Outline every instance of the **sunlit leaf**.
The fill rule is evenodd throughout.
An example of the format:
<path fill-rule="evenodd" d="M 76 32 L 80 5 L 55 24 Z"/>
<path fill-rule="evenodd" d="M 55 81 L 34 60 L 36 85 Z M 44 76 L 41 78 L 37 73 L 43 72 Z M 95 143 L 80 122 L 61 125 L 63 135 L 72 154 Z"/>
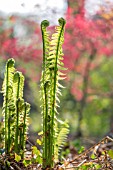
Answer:
<path fill-rule="evenodd" d="M 113 159 L 113 150 L 110 149 L 108 152 L 108 155 L 111 156 L 109 157 Z"/>
<path fill-rule="evenodd" d="M 18 163 L 21 159 L 21 156 L 15 153 L 15 159 Z"/>
<path fill-rule="evenodd" d="M 41 145 L 42 144 L 41 140 L 37 139 L 37 144 Z"/>

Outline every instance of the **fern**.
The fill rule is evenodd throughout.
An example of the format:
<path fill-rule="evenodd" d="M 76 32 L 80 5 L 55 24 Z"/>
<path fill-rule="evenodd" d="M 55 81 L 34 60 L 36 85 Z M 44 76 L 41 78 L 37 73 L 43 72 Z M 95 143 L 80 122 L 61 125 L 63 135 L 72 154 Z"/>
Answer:
<path fill-rule="evenodd" d="M 49 60 L 50 66 L 49 64 L 50 74 L 51 86 L 50 93 L 51 97 L 50 106 L 51 112 L 50 110 L 51 122 L 51 126 L 50 124 L 51 129 L 51 133 L 50 150 L 51 148 L 50 153 L 52 153 L 50 159 L 52 160 L 54 152 L 54 142 L 55 144 L 54 138 L 55 134 L 54 125 L 55 121 L 54 123 L 55 114 L 57 113 L 57 107 L 59 106 L 57 102 L 59 101 L 58 93 L 59 94 L 61 94 L 59 87 L 61 85 L 57 82 L 61 79 L 63 79 L 60 75 L 61 72 L 59 71 L 62 69 L 63 63 L 61 60 L 63 60 L 62 46 L 64 39 L 64 31 L 65 21 L 62 17 L 59 21 L 60 26 L 57 26 L 55 32 L 52 36 L 52 39 L 50 43 L 50 48 L 48 60 Z"/>
<path fill-rule="evenodd" d="M 24 78 L 22 74 L 23 73 L 17 72 L 14 74 L 13 81 L 13 96 L 16 110 L 15 108 L 15 112 L 16 119 L 15 130 L 16 128 L 15 137 L 15 150 L 17 154 L 19 151 L 19 146 L 20 148 L 19 143 L 19 137 L 21 138 L 21 136 L 19 136 L 19 128 L 20 121 L 19 119 L 22 113 L 22 108 L 20 108 L 24 105 L 24 101 L 22 100 L 23 94 Z"/>
<path fill-rule="evenodd" d="M 63 88 L 59 81 L 65 79 L 65 74 L 61 70 L 65 70 L 63 62 L 63 56 L 62 47 L 64 40 L 64 33 L 65 21 L 62 17 L 59 20 L 59 26 L 55 27 L 55 31 L 50 40 L 49 35 L 47 28 L 49 25 L 49 21 L 45 20 L 41 23 L 41 27 L 43 44 L 43 63 L 42 67 L 41 86 L 42 113 L 43 121 L 43 166 L 42 164 L 43 169 L 49 168 L 53 168 L 54 162 L 58 161 L 58 156 L 63 145 L 67 137 L 68 132 L 69 132 L 67 123 L 57 119 L 58 109 L 60 100 L 59 99 L 59 95 L 61 95 L 61 88 Z M 24 77 L 21 72 L 15 71 L 14 64 L 15 63 L 13 59 L 9 59 L 6 65 L 5 77 L 4 79 L 2 91 L 3 91 L 4 100 L 3 107 L 4 118 L 5 140 L 5 146 L 6 154 L 10 154 L 12 151 L 24 157 L 24 153 L 25 143 L 27 137 L 26 133 L 28 128 L 28 116 L 30 109 L 30 105 L 24 101 L 23 96 L 24 81 Z M 20 151 L 23 150 L 23 152 Z M 12 148 L 11 146 L 12 143 Z"/>
<path fill-rule="evenodd" d="M 21 147 L 23 150 L 22 157 L 24 157 L 24 156 L 25 142 L 27 137 L 26 134 L 26 133 L 28 129 L 28 124 L 29 126 L 28 120 L 30 109 L 30 104 L 26 102 L 25 101 L 24 106 L 23 116 L 22 119 L 23 119 L 22 122 L 23 122 L 22 125 L 22 130 L 21 128 L 22 134 L 22 138 L 20 135 L 20 141 L 21 139 L 20 143 Z"/>
<path fill-rule="evenodd" d="M 64 122 L 60 120 L 56 120 L 59 122 L 57 123 L 56 124 L 56 128 L 55 126 L 56 131 L 55 136 L 55 145 L 54 154 L 55 156 L 54 161 L 57 162 L 58 162 L 59 155 L 63 146 L 64 146 L 65 141 L 66 143 L 67 136 L 69 133 L 69 126 L 66 120 L 65 122 Z M 59 124 L 59 128 L 58 126 Z"/>
<path fill-rule="evenodd" d="M 49 91 L 48 85 L 49 87 L 49 76 L 50 78 L 48 67 L 47 67 L 48 65 L 47 60 L 49 53 L 49 35 L 47 31 L 46 32 L 46 27 L 49 26 L 49 22 L 46 20 L 44 20 L 41 24 L 42 37 L 43 43 L 43 66 L 41 82 L 41 88 L 42 104 L 43 120 L 43 130 L 44 136 L 43 140 L 44 144 L 43 151 L 43 160 L 45 160 L 48 155 L 49 157 L 48 151 L 48 147 L 49 135 L 50 133 L 48 131 L 48 127 L 47 129 L 48 123 L 49 109 L 48 105 L 49 103 L 48 99 L 49 101 L 49 97 L 48 94 L 50 93 L 46 93 Z"/>
<path fill-rule="evenodd" d="M 4 81 L 3 82 L 2 91 L 4 99 L 2 113 L 3 111 L 4 119 L 4 130 L 5 134 L 4 132 L 5 138 L 5 151 L 8 155 L 9 154 L 11 143 L 12 142 L 11 139 L 12 132 L 11 129 L 11 124 L 13 117 L 14 117 L 13 112 L 15 108 L 12 105 L 13 101 L 12 97 L 13 87 L 12 89 L 13 85 L 13 77 L 15 69 L 14 67 L 14 63 L 15 63 L 13 59 L 9 59 L 6 64 L 5 75 Z"/>
<path fill-rule="evenodd" d="M 16 129 L 15 136 L 15 151 L 16 153 L 20 153 L 20 149 L 24 151 L 22 152 L 24 153 L 25 144 L 26 137 L 26 133 L 28 125 L 27 119 L 30 108 L 30 105 L 28 103 L 24 102 L 23 95 L 24 81 L 24 77 L 21 72 L 17 72 L 19 71 L 15 72 L 13 80 L 13 96 L 15 104 L 15 109 L 16 107 L 15 112 L 16 117 L 15 128 Z M 22 153 L 22 158 L 24 155 L 24 154 L 23 155 Z"/>
<path fill-rule="evenodd" d="M 60 100 L 59 99 L 59 95 L 61 95 L 61 88 L 63 88 L 63 87 L 59 82 L 59 81 L 64 79 L 65 78 L 65 74 L 61 72 L 61 70 L 65 70 L 63 62 L 62 63 L 63 58 L 62 45 L 64 41 L 64 31 L 65 21 L 62 17 L 59 20 L 59 26 L 56 27 L 55 32 L 52 36 L 50 40 L 49 35 L 46 29 L 49 24 L 48 21 L 44 20 L 41 24 L 42 35 L 43 45 L 43 66 L 41 82 L 41 87 L 42 105 L 43 125 L 43 168 L 49 167 L 52 168 L 55 160 L 54 158 L 56 153 L 56 148 L 55 150 L 56 144 L 56 138 L 57 134 L 55 129 L 56 119 L 56 114 L 58 113 L 57 108 L 59 105 Z M 61 139 L 63 143 L 64 142 L 64 138 L 67 134 L 67 131 L 66 133 L 63 129 L 60 131 L 65 133 L 61 133 L 62 139 L 59 137 L 59 141 Z M 58 145 L 59 149 L 60 148 L 59 144 L 60 146 L 61 140 Z M 59 150 L 58 148 L 57 155 L 58 155 Z M 62 134 L 65 134 L 64 136 Z"/>
<path fill-rule="evenodd" d="M 30 106 L 28 103 L 24 102 L 23 95 L 24 81 L 24 77 L 21 72 L 15 71 L 14 64 L 15 63 L 14 59 L 9 59 L 7 63 L 6 62 L 5 76 L 2 88 L 2 91 L 4 99 L 3 106 L 4 123 L 4 127 L 5 135 L 4 133 L 5 139 L 5 150 L 6 154 L 10 154 L 13 151 L 19 154 L 23 157 L 24 155 L 25 142 L 26 138 L 26 133 L 28 125 L 27 119 L 29 111 L 30 111 Z M 23 152 L 21 155 L 21 150 L 23 150 Z"/>
<path fill-rule="evenodd" d="M 22 98 L 23 97 L 23 93 L 24 81 L 24 77 L 21 72 L 16 71 L 13 78 L 13 94 L 14 100 L 17 100 L 17 98 Z"/>

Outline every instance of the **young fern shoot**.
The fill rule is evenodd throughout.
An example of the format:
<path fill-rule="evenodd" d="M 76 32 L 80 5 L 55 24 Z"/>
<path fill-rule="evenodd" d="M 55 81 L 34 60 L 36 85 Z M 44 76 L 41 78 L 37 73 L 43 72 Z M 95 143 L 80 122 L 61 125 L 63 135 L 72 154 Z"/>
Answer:
<path fill-rule="evenodd" d="M 16 123 L 16 125 L 15 142 L 14 140 L 15 144 L 15 150 L 17 154 L 19 151 L 19 146 L 20 148 L 19 143 L 19 136 L 20 138 L 19 133 L 19 125 L 20 119 L 19 121 L 20 117 L 21 112 L 20 114 L 19 112 L 21 111 L 19 111 L 20 107 L 19 108 L 20 102 L 21 101 L 22 103 L 22 100 L 21 100 L 23 96 L 23 91 L 24 81 L 24 77 L 20 72 L 16 72 L 14 75 L 13 84 L 13 95 L 15 106 Z"/>
<path fill-rule="evenodd" d="M 14 66 L 15 62 L 13 59 L 9 59 L 11 60 L 8 60 L 7 65 L 6 63 L 5 75 L 2 88 L 2 91 L 4 99 L 2 112 L 4 117 L 4 128 L 5 144 L 5 150 L 6 154 L 9 154 L 11 146 L 11 143 L 13 139 L 13 135 L 14 135 L 12 130 L 11 129 L 12 124 L 14 120 L 14 113 L 13 113 L 15 109 L 13 103 L 12 93 L 13 89 L 13 77 L 15 70 Z"/>
<path fill-rule="evenodd" d="M 65 74 L 61 72 L 61 70 L 65 70 L 63 62 L 62 63 L 63 57 L 62 47 L 64 40 L 64 33 L 65 21 L 62 17 L 59 20 L 59 26 L 56 27 L 55 31 L 50 40 L 47 30 L 47 26 L 49 26 L 49 22 L 45 19 L 41 24 L 42 35 L 43 45 L 43 66 L 41 82 L 41 87 L 42 105 L 43 125 L 43 166 L 44 170 L 47 167 L 52 168 L 54 164 L 55 158 L 55 154 L 58 153 L 55 148 L 57 144 L 56 141 L 56 133 L 59 132 L 55 130 L 55 125 L 57 121 L 57 120 L 56 116 L 58 112 L 57 109 L 59 101 L 59 94 L 61 95 L 61 88 L 63 87 L 59 82 L 59 81 L 64 79 L 65 78 Z M 66 133 L 64 132 L 67 136 L 67 130 Z"/>
<path fill-rule="evenodd" d="M 49 130 L 48 128 L 48 124 L 49 108 L 49 100 L 48 102 L 49 98 L 49 93 L 47 93 L 49 90 L 50 82 L 49 82 L 50 80 L 50 76 L 48 67 L 48 63 L 47 59 L 49 55 L 49 35 L 47 31 L 46 32 L 46 27 L 49 26 L 49 22 L 46 20 L 44 20 L 41 24 L 42 37 L 43 43 L 43 63 L 42 68 L 43 68 L 42 72 L 41 85 L 41 91 L 42 101 L 42 105 L 43 121 L 43 131 L 44 135 L 43 140 L 44 144 L 43 151 L 43 160 L 46 160 L 46 158 L 48 155 L 48 148 L 47 150 L 49 139 L 49 135 L 47 134 L 50 134 L 48 130 Z"/>
<path fill-rule="evenodd" d="M 21 72 L 15 71 L 14 64 L 15 63 L 14 59 L 9 59 L 6 64 L 5 76 L 2 88 L 3 96 L 4 98 L 3 107 L 4 125 L 4 131 L 5 141 L 4 139 L 5 145 L 5 153 L 8 154 L 12 153 L 13 152 L 21 155 L 23 159 L 24 155 L 25 143 L 26 137 L 26 133 L 28 125 L 27 118 L 28 120 L 28 115 L 30 110 L 30 106 L 28 103 L 24 102 L 23 95 L 24 81 L 24 77 Z"/>
<path fill-rule="evenodd" d="M 50 147 L 52 151 L 51 159 L 53 159 L 54 154 L 55 140 L 55 128 L 54 130 L 55 122 L 55 116 L 57 112 L 58 103 L 59 99 L 58 95 L 60 94 L 61 95 L 60 89 L 61 85 L 59 84 L 59 80 L 63 80 L 61 79 L 65 78 L 60 76 L 64 74 L 59 71 L 63 69 L 64 69 L 63 66 L 64 65 L 62 61 L 63 59 L 62 47 L 64 40 L 64 32 L 65 20 L 62 18 L 60 18 L 59 21 L 59 26 L 57 26 L 55 32 L 52 36 L 52 38 L 50 44 L 50 48 L 49 55 L 48 59 L 50 64 L 49 67 L 50 72 L 51 88 L 50 92 L 51 94 L 50 108 L 51 108 L 50 114 L 51 116 L 51 126 L 50 124 L 51 130 L 51 138 Z"/>

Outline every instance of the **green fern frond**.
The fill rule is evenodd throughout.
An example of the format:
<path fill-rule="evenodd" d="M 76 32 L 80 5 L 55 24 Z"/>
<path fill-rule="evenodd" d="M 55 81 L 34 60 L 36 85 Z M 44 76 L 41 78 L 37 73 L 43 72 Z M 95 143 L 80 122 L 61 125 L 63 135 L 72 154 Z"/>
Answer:
<path fill-rule="evenodd" d="M 64 32 L 65 20 L 62 18 L 59 19 L 59 25 L 61 26 L 57 26 L 55 32 L 52 36 L 52 38 L 50 43 L 49 58 L 48 56 L 49 64 L 50 64 L 49 67 L 51 74 L 50 72 L 51 76 L 51 89 L 52 89 L 51 93 L 55 94 L 53 96 L 52 106 L 54 104 L 55 107 L 56 100 L 56 96 L 58 99 L 58 93 L 61 94 L 59 88 L 60 87 L 61 87 L 58 81 L 63 79 L 64 74 L 59 70 L 59 66 L 61 67 L 65 66 L 64 65 L 62 61 L 63 60 L 62 45 L 64 41 Z M 53 113 L 55 109 L 54 107 L 53 111 Z"/>
<path fill-rule="evenodd" d="M 15 125 L 16 132 L 15 133 L 15 150 L 17 154 L 19 151 L 19 146 L 18 148 L 19 142 L 19 130 L 21 122 L 21 119 L 19 119 L 23 116 L 22 113 L 22 108 L 21 108 L 24 104 L 24 100 L 22 99 L 23 95 L 23 94 L 24 78 L 22 74 L 23 73 L 21 73 L 17 71 L 18 72 L 15 72 L 13 79 L 13 96 L 16 110 L 15 111 L 16 120 Z"/>
<path fill-rule="evenodd" d="M 10 127 L 10 121 L 13 117 L 13 114 L 11 108 L 14 108 L 13 102 L 12 98 L 13 88 L 12 89 L 13 83 L 13 77 L 15 69 L 14 67 L 15 61 L 13 59 L 9 59 L 6 64 L 6 66 L 4 76 L 5 76 L 4 79 L 2 88 L 3 98 L 4 96 L 3 107 L 2 111 L 4 118 L 4 123 L 5 139 L 5 149 L 6 153 L 9 153 L 10 149 L 11 141 L 11 137 L 9 136 L 11 136 L 10 132 L 11 134 Z M 12 105 L 13 107 L 11 107 Z"/>
<path fill-rule="evenodd" d="M 41 26 L 42 35 L 43 47 L 43 72 L 46 68 L 47 63 L 45 62 L 47 62 L 47 58 L 49 51 L 49 44 L 50 38 L 49 40 L 49 35 L 46 29 L 49 25 L 49 22 L 47 20 L 43 20 L 45 21 L 42 21 Z"/>
<path fill-rule="evenodd" d="M 59 156 L 59 155 L 61 151 L 61 150 L 65 143 L 68 135 L 69 133 L 69 126 L 67 121 L 64 122 L 60 120 L 56 120 L 58 121 L 57 126 L 59 125 L 59 127 L 56 127 L 57 130 L 55 134 L 55 139 L 56 137 L 55 144 L 54 154 L 55 156 L 55 162 L 58 162 L 59 158 L 58 160 Z"/>
<path fill-rule="evenodd" d="M 23 149 L 23 153 L 24 153 L 25 143 L 27 127 L 28 127 L 28 114 L 30 107 L 30 105 L 29 104 L 24 102 L 23 95 L 24 80 L 24 76 L 19 71 L 15 72 L 14 63 L 15 63 L 14 59 L 9 59 L 6 64 L 6 66 L 4 76 L 5 76 L 4 79 L 2 89 L 2 91 L 4 99 L 2 111 L 4 118 L 4 124 L 5 148 L 5 152 L 6 154 L 10 154 L 11 151 L 13 151 L 21 155 L 20 150 Z"/>
<path fill-rule="evenodd" d="M 15 72 L 13 79 L 13 96 L 16 101 L 18 98 L 22 98 L 23 97 L 23 93 L 24 81 L 24 77 L 21 72 L 17 72 L 19 71 Z"/>
<path fill-rule="evenodd" d="M 7 61 L 4 75 L 4 79 L 2 87 L 2 91 L 4 94 L 5 95 L 6 94 L 6 90 L 8 90 L 5 88 L 10 87 L 12 87 L 13 79 L 14 72 L 15 70 L 14 66 L 15 62 L 14 59 L 10 58 L 12 59 L 10 59 Z"/>
<path fill-rule="evenodd" d="M 41 97 L 42 103 L 42 108 L 43 124 L 43 144 L 44 142 L 43 149 L 43 160 L 47 161 L 46 162 L 46 165 L 50 164 L 49 163 L 49 161 L 45 158 L 49 157 L 49 153 L 50 154 L 48 151 L 50 150 L 48 150 L 50 141 L 50 128 L 47 127 L 49 127 L 49 123 L 48 120 L 49 122 L 50 112 L 50 71 L 48 67 L 49 63 L 47 59 L 48 59 L 49 53 L 50 40 L 49 35 L 47 31 L 47 26 L 49 26 L 49 22 L 46 20 L 44 20 L 41 24 L 42 37 L 43 43 L 43 63 L 42 67 L 43 71 L 42 69 L 41 86 L 41 93 L 42 99 Z"/>
<path fill-rule="evenodd" d="M 64 31 L 65 21 L 62 17 L 59 20 L 59 24 L 60 25 L 55 28 L 55 32 L 52 36 L 50 40 L 49 35 L 46 29 L 49 24 L 46 20 L 41 23 L 42 36 L 43 44 L 43 67 L 41 81 L 41 96 L 42 104 L 43 124 L 43 144 L 44 142 L 43 149 L 43 168 L 44 168 L 48 167 L 46 166 L 53 167 L 54 158 L 55 132 L 56 134 L 55 127 L 55 117 L 57 113 L 58 115 L 57 107 L 58 109 L 60 101 L 59 99 L 59 95 L 61 95 L 61 88 L 65 88 L 61 85 L 60 85 L 59 81 L 64 79 L 65 78 L 65 74 L 61 72 L 61 70 L 65 70 L 63 62 L 62 63 L 63 59 L 62 45 L 64 41 Z"/>
<path fill-rule="evenodd" d="M 24 152 L 25 146 L 25 142 L 27 138 L 26 131 L 27 133 L 29 123 L 28 120 L 30 109 L 30 104 L 26 102 L 24 104 L 23 119 L 22 117 L 23 120 L 19 126 L 22 128 L 19 128 L 22 135 L 20 135 L 20 145 L 22 149 Z M 23 151 L 22 157 L 23 158 L 24 157 L 24 153 Z"/>
<path fill-rule="evenodd" d="M 54 118 L 56 113 L 58 113 L 57 108 L 58 106 L 57 101 L 59 101 L 59 93 L 61 96 L 61 93 L 58 84 L 59 86 L 59 80 L 62 79 L 58 73 L 59 73 L 59 67 L 63 67 L 62 59 L 63 61 L 62 45 L 64 41 L 64 31 L 65 21 L 62 17 L 60 20 L 59 18 L 59 26 L 56 27 L 55 32 L 52 36 L 50 44 L 49 55 L 48 59 L 49 61 L 50 78 L 51 86 L 50 84 L 51 88 L 50 92 L 51 98 L 50 104 L 51 112 L 51 125 L 49 126 L 53 127 L 51 129 L 51 136 L 50 147 L 52 151 L 50 152 L 54 153 L 54 138 L 55 134 L 54 125 Z"/>

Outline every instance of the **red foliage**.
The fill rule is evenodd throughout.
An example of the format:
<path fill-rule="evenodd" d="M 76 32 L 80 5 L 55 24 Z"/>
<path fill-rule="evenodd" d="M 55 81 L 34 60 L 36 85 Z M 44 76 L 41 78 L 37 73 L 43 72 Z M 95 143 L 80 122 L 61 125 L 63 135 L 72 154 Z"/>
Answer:
<path fill-rule="evenodd" d="M 30 78 L 35 79 L 35 81 L 39 80 L 39 76 L 37 73 L 36 68 L 38 68 L 41 66 L 42 56 L 41 37 L 40 29 L 39 25 L 34 22 L 26 20 L 25 19 L 21 21 L 24 26 L 26 25 L 27 28 L 32 27 L 30 28 L 32 33 L 31 32 L 30 37 L 28 32 L 28 38 L 26 37 L 23 41 L 23 37 L 14 37 L 14 24 L 15 24 L 21 20 L 20 18 L 14 16 L 9 18 L 9 27 L 11 27 L 12 28 L 6 28 L 2 27 L 5 21 L 3 20 L 1 23 L 0 42 L 0 56 L 6 60 L 9 58 L 14 58 L 19 61 L 17 67 L 25 74 L 26 72 Z M 28 72 L 29 68 L 28 70 L 26 64 L 27 63 L 31 63 L 31 65 L 29 64 L 29 67 L 32 67 L 32 71 L 31 76 Z M 11 26 L 10 25 L 11 23 Z"/>
<path fill-rule="evenodd" d="M 83 77 L 83 79 L 81 82 L 81 87 L 83 84 L 85 73 L 86 66 L 87 62 L 92 62 L 90 66 L 90 69 L 94 69 L 97 65 L 96 63 L 98 62 L 100 57 L 104 55 L 108 57 L 112 56 L 113 54 L 113 43 L 112 38 L 113 40 L 113 32 L 112 30 L 113 26 L 113 22 L 106 22 L 106 20 L 100 16 L 96 15 L 94 19 L 90 19 L 85 18 L 84 1 L 82 0 L 80 3 L 79 7 L 78 12 L 75 12 L 76 9 L 73 7 L 68 7 L 66 17 L 67 24 L 66 25 L 65 41 L 64 46 L 64 51 L 65 55 L 64 59 L 65 65 L 69 70 L 69 72 L 71 72 L 75 71 L 75 72 Z M 77 100 L 81 100 L 83 95 L 82 93 L 83 86 L 81 89 L 78 84 L 78 80 L 75 76 L 75 78 L 72 77 L 73 80 L 71 81 L 72 85 L 71 93 L 72 92 L 73 96 L 74 94 Z M 98 56 L 98 61 L 96 62 L 88 61 L 88 56 L 90 56 L 91 55 L 95 55 L 95 57 L 94 58 Z"/>
<path fill-rule="evenodd" d="M 75 1 L 73 0 L 69 0 L 69 6 L 67 10 L 66 17 L 67 25 L 66 23 L 65 42 L 63 47 L 65 56 L 64 59 L 65 65 L 68 69 L 69 77 L 67 78 L 72 84 L 71 93 L 75 96 L 76 100 L 81 100 L 83 96 L 83 82 L 86 75 L 86 67 L 89 61 L 91 62 L 89 71 L 96 68 L 98 66 L 99 60 L 103 55 L 109 57 L 113 55 L 113 45 L 112 41 L 113 37 L 113 33 L 112 29 L 113 25 L 113 22 L 110 18 L 109 23 L 100 13 L 92 20 L 88 20 L 85 16 L 84 4 L 84 0 Z M 20 38 L 15 38 L 13 35 L 14 31 L 12 26 L 10 29 L 2 30 L 0 34 L 0 55 L 6 59 L 11 57 L 15 58 L 20 61 L 20 63 L 24 62 L 29 64 L 31 62 L 33 66 L 32 70 L 33 74 L 31 76 L 37 81 L 39 80 L 38 76 L 33 76 L 37 74 L 37 70 L 33 70 L 34 68 L 38 68 L 41 66 L 42 56 L 41 36 L 40 27 L 35 22 L 28 20 L 23 20 L 21 24 L 31 27 L 32 31 L 32 35 L 29 38 L 31 43 L 27 44 L 27 38 L 22 44 Z M 9 18 L 12 25 L 19 19 L 14 16 Z M 89 60 L 89 55 L 95 55 L 94 59 Z M 29 73 L 22 69 L 21 65 L 17 66 L 22 70 L 27 74 Z M 76 72 L 79 76 L 75 76 Z M 77 5 L 72 5 L 75 3 Z M 0 23 L 1 25 L 2 27 L 2 23 Z M 53 31 L 51 27 L 51 31 Z"/>

